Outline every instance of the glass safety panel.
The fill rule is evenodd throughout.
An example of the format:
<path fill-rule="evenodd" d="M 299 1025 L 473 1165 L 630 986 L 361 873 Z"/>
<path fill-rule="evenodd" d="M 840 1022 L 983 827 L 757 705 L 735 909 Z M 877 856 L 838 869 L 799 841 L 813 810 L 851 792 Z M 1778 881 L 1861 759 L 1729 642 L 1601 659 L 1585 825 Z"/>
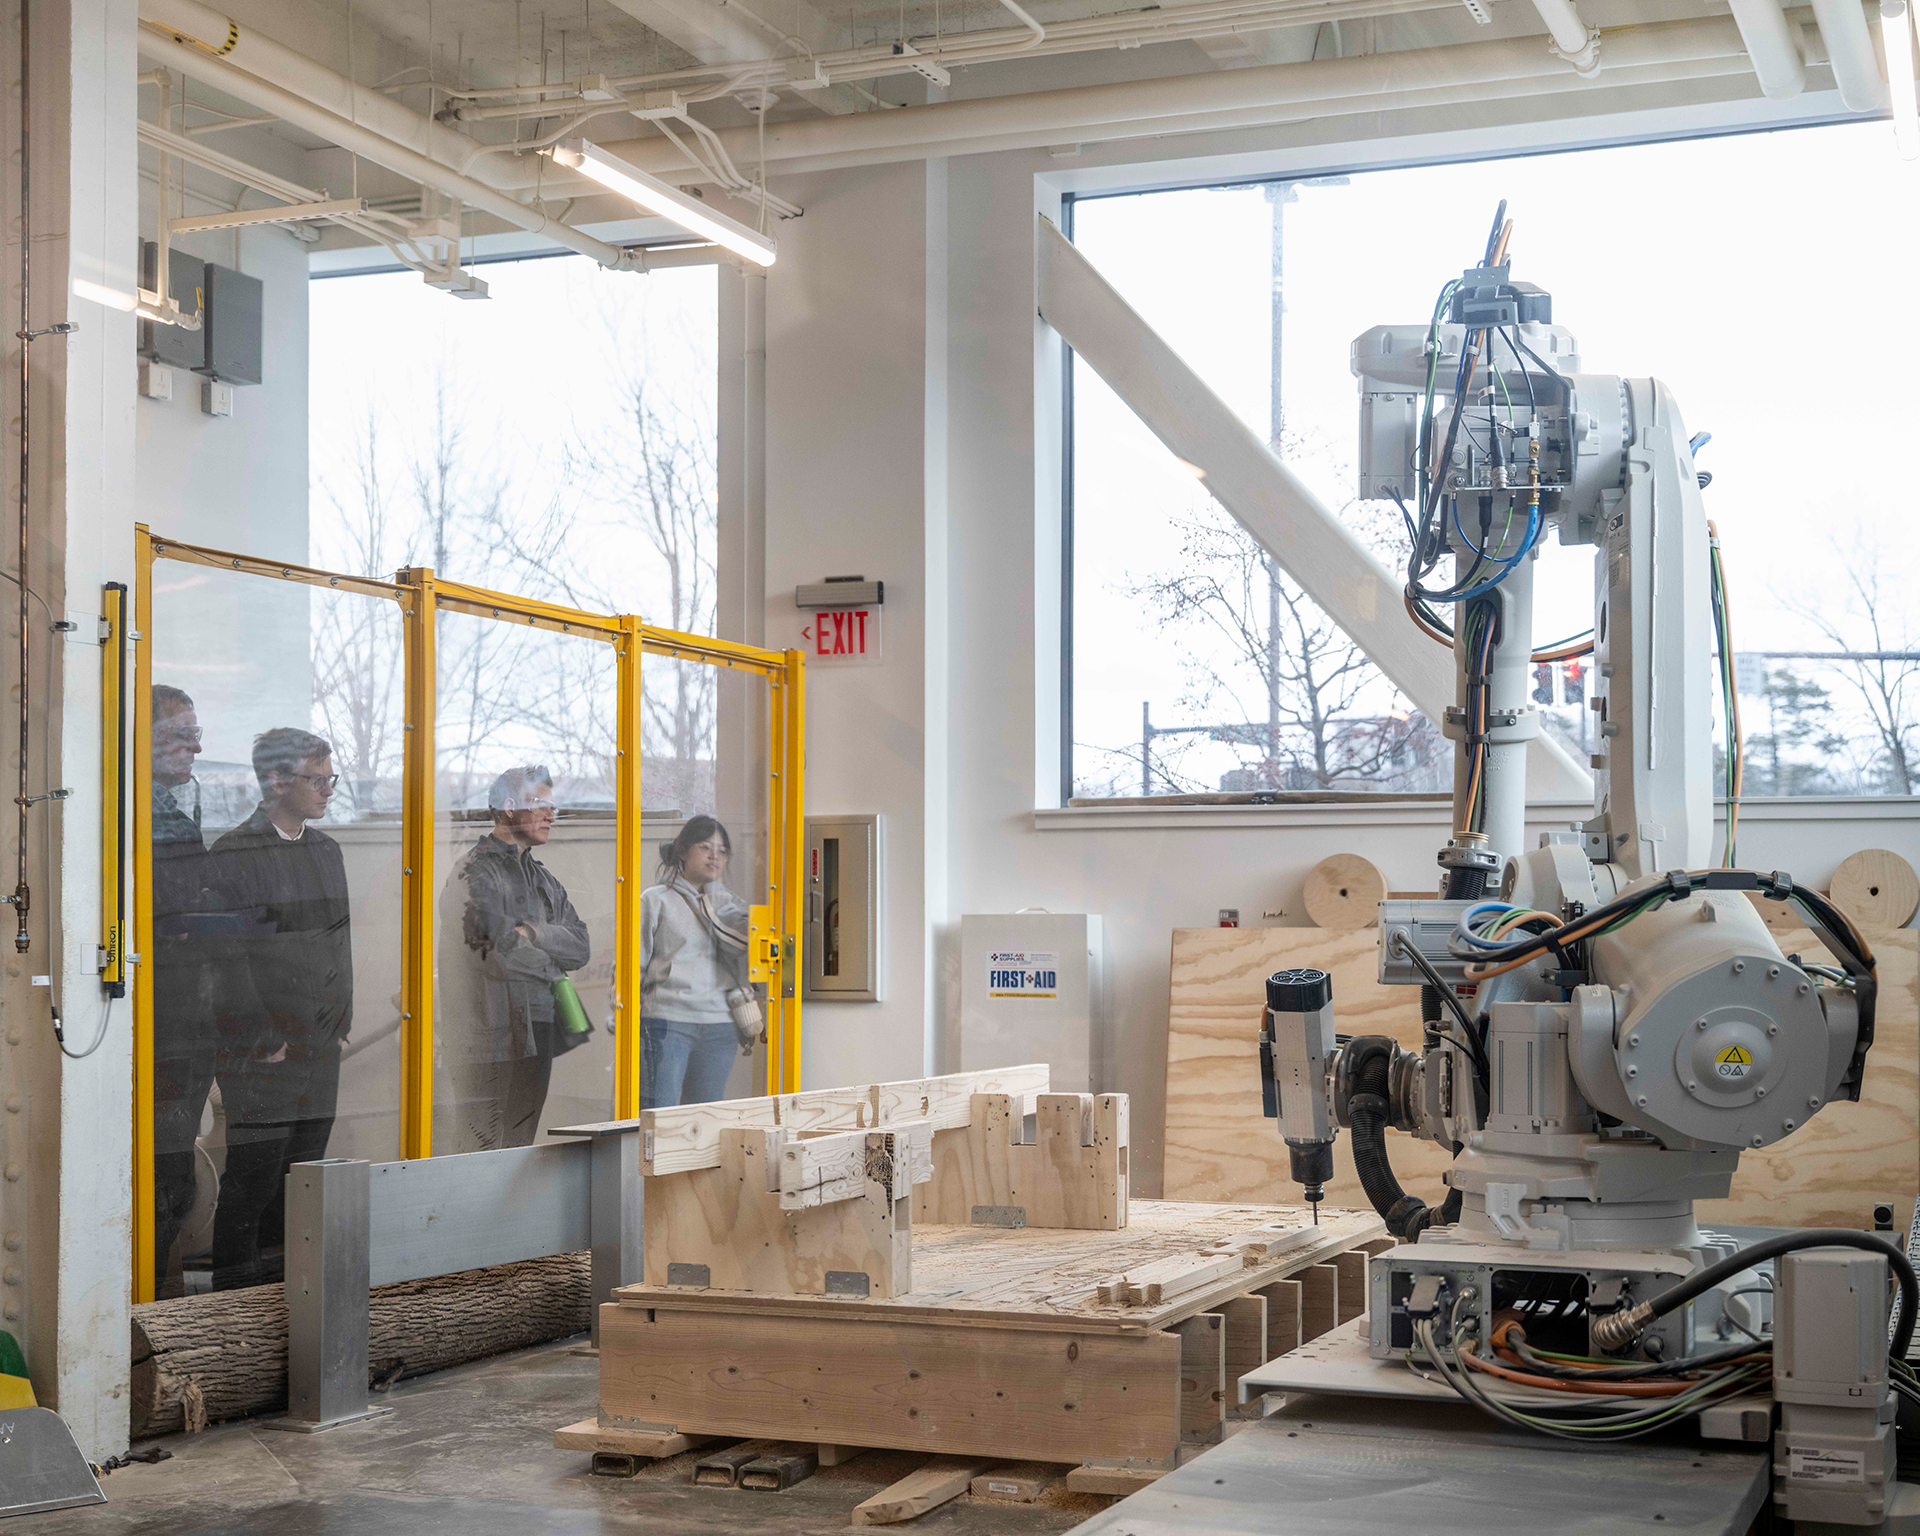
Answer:
<path fill-rule="evenodd" d="M 434 965 L 434 1153 L 490 1150 L 550 1140 L 548 1128 L 612 1119 L 616 1069 L 614 996 L 616 856 L 617 651 L 608 641 L 442 609 L 437 624 Z"/>
<path fill-rule="evenodd" d="M 642 863 L 646 880 L 641 913 L 643 1061 L 642 1108 L 652 1108 L 758 1094 L 766 1080 L 764 1022 L 768 1011 L 765 988 L 751 983 L 745 944 L 751 909 L 768 905 L 770 856 L 769 684 L 760 674 L 665 656 L 645 655 L 642 660 Z"/>
<path fill-rule="evenodd" d="M 153 1225 L 157 1296 L 278 1282 L 284 1274 L 285 1173 L 292 1164 L 330 1156 L 385 1161 L 398 1156 L 402 705 L 402 614 L 395 600 L 162 559 L 155 563 L 148 637 L 151 659 L 151 882 L 154 938 L 141 972 L 153 1003 Z"/>

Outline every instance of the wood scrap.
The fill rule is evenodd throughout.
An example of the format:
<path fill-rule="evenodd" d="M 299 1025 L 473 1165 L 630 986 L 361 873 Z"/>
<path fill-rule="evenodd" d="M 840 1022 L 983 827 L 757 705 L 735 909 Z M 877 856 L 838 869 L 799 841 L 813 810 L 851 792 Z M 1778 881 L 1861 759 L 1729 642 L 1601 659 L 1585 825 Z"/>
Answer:
<path fill-rule="evenodd" d="M 955 1457 L 935 1457 L 910 1474 L 854 1507 L 849 1524 L 860 1526 L 894 1524 L 914 1518 L 969 1491 L 972 1479 L 992 1467 L 992 1461 Z"/>
<path fill-rule="evenodd" d="M 710 1444 L 715 1437 L 695 1434 L 617 1428 L 601 1425 L 596 1416 L 554 1431 L 554 1447 L 597 1453 L 627 1455 L 651 1459 L 663 1459 Z"/>
<path fill-rule="evenodd" d="M 1066 1481 L 1068 1490 L 1072 1492 L 1124 1497 L 1145 1487 L 1167 1474 L 1172 1468 L 1159 1468 L 1084 1464 L 1068 1471 Z"/>
<path fill-rule="evenodd" d="M 1023 1462 L 995 1466 L 975 1477 L 969 1487 L 973 1498 L 995 1502 L 1036 1503 L 1047 1489 L 1063 1480 L 1068 1469 L 1062 1466 L 1036 1462 Z"/>

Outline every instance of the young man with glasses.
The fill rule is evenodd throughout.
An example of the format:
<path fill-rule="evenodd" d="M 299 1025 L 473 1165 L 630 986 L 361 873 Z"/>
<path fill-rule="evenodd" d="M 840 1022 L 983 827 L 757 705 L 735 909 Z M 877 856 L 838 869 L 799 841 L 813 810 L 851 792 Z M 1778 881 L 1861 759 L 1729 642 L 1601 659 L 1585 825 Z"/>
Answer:
<path fill-rule="evenodd" d="M 214 1289 L 270 1283 L 283 1277 L 285 1175 L 291 1165 L 324 1157 L 335 1119 L 341 1056 L 352 1023 L 353 987 L 349 892 L 339 843 L 309 824 L 325 816 L 336 783 L 329 742 L 309 732 L 285 726 L 257 736 L 251 756 L 262 799 L 249 819 L 220 838 L 211 849 L 217 887 L 236 924 L 216 988 L 229 1070 L 221 1072 L 227 1123 L 227 1160 L 214 1222 Z"/>
<path fill-rule="evenodd" d="M 538 1133 L 554 1059 L 590 1037 L 568 1033 L 557 1015 L 554 984 L 589 963 L 590 937 L 560 881 L 533 853 L 549 841 L 555 818 L 552 777 L 543 765 L 511 767 L 492 783 L 487 801 L 493 825 L 459 860 L 443 892 L 439 926 L 441 958 L 435 1032 L 453 1089 L 451 1150 L 464 1152 L 531 1145 Z"/>

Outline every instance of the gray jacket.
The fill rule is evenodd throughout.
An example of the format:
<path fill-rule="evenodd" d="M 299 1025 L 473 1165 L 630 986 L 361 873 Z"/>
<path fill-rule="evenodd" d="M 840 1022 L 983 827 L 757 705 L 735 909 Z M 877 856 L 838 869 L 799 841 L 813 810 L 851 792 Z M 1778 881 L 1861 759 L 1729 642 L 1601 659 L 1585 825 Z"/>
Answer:
<path fill-rule="evenodd" d="M 588 964 L 591 947 L 588 933 L 559 880 L 529 851 L 505 842 L 487 833 L 460 859 L 443 891 L 440 914 L 439 995 L 435 1034 L 448 1061 L 472 1063 L 505 1062 L 540 1055 L 543 1032 L 556 1055 L 581 1041 L 535 1028 L 554 1020 L 553 981 Z M 533 931 L 532 940 L 519 932 L 521 924 Z"/>
<path fill-rule="evenodd" d="M 641 1015 L 688 1023 L 730 1023 L 725 992 L 744 983 L 746 964 L 744 954 L 720 953 L 706 924 L 695 912 L 701 893 L 682 878 L 651 887 L 642 892 L 641 937 Z M 748 920 L 747 904 L 717 881 L 705 887 L 716 914 L 727 926 L 744 930 Z"/>

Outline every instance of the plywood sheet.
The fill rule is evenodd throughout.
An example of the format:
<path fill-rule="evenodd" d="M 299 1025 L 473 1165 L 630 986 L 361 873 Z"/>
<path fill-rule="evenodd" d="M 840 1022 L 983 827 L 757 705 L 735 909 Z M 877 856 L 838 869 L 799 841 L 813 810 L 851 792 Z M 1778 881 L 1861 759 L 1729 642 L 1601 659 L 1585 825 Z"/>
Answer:
<path fill-rule="evenodd" d="M 1262 1115 L 1258 1044 L 1265 978 L 1276 970 L 1301 966 L 1321 968 L 1331 975 L 1336 1019 L 1340 1033 L 1388 1035 L 1414 1049 L 1421 1039 L 1418 988 L 1381 986 L 1376 982 L 1378 929 L 1336 933 L 1316 928 L 1227 929 L 1176 929 L 1173 936 L 1171 1005 L 1169 1021 L 1163 1194 L 1171 1200 L 1300 1199 L 1276 1125 Z M 1390 1133 L 1394 1169 L 1406 1189 L 1437 1205 L 1448 1193 L 1438 1179 L 1452 1159 L 1434 1144 Z M 1335 1147 L 1335 1176 L 1327 1186 L 1327 1204 L 1363 1208 L 1368 1204 L 1352 1162 L 1351 1137 L 1343 1133 Z"/>
<path fill-rule="evenodd" d="M 1730 1200 L 1699 1202 L 1699 1221 L 1797 1226 L 1871 1226 L 1872 1203 L 1882 1199 L 1894 1201 L 1898 1224 L 1913 1210 L 1920 1171 L 1920 930 L 1867 934 L 1876 958 L 1879 987 L 1874 1044 L 1867 1058 L 1861 1101 L 1829 1104 L 1796 1133 L 1766 1149 L 1743 1152 Z M 1783 952 L 1817 963 L 1832 963 L 1832 955 L 1805 929 L 1775 933 Z"/>
<path fill-rule="evenodd" d="M 1386 1034 L 1412 1048 L 1420 1037 L 1417 988 L 1382 986 L 1376 982 L 1376 929 L 1342 934 L 1316 929 L 1200 929 L 1174 931 L 1168 1044 L 1165 1192 L 1169 1199 L 1230 1201 L 1296 1195 L 1276 1127 L 1261 1114 L 1257 1040 L 1266 975 L 1286 967 L 1315 966 L 1331 973 L 1340 1032 Z M 1869 1224 L 1873 1200 L 1890 1199 L 1910 1211 L 1920 1177 L 1920 934 L 1905 930 L 1869 937 L 1879 961 L 1880 993 L 1875 1045 L 1869 1057 L 1862 1102 L 1828 1106 L 1799 1132 L 1767 1150 L 1744 1153 L 1730 1200 L 1701 1203 L 1701 1221 L 1802 1226 Z M 1439 1179 L 1451 1159 L 1432 1143 L 1389 1132 L 1394 1168 L 1404 1187 L 1436 1204 L 1446 1192 Z M 1366 1203 L 1351 1162 L 1351 1136 L 1340 1136 L 1327 1203 L 1363 1207 Z M 1804 929 L 1775 932 L 1783 951 L 1823 962 L 1832 959 Z"/>

